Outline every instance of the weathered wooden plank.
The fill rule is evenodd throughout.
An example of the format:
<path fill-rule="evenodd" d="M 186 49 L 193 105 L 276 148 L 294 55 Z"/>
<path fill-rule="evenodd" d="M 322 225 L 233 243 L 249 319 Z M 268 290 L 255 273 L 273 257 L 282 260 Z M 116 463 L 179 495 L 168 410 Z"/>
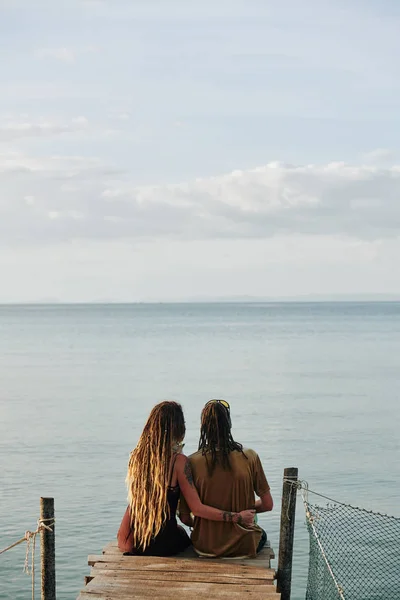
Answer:
<path fill-rule="evenodd" d="M 125 592 L 118 591 L 117 596 L 113 590 L 95 591 L 89 591 L 85 590 L 81 592 L 77 600 L 140 600 L 150 598 L 154 599 L 162 597 L 165 600 L 177 600 L 177 590 L 170 591 L 165 587 L 160 597 L 160 590 L 155 591 L 150 589 L 145 590 L 145 592 L 132 590 Z M 242 592 L 229 592 L 225 595 L 221 591 L 217 597 L 211 597 L 208 592 L 202 592 L 197 590 L 193 592 L 186 591 L 178 596 L 185 600 L 214 600 L 214 598 L 218 598 L 230 600 L 243 600 Z M 280 594 L 276 593 L 268 593 L 256 591 L 250 591 L 245 594 L 246 600 L 280 600 Z"/>
<path fill-rule="evenodd" d="M 224 584 L 209 582 L 183 581 L 170 581 L 166 584 L 164 581 L 134 580 L 120 576 L 98 575 L 86 587 L 87 590 L 102 590 L 106 588 L 111 588 L 123 591 L 151 589 L 158 590 L 186 590 L 191 591 L 198 590 L 212 592 L 224 590 L 228 590 L 232 592 L 241 592 L 263 590 L 267 593 L 270 592 L 275 593 L 275 588 L 265 584 L 261 585 L 257 585 L 246 583 L 222 583 Z M 209 597 L 213 598 L 213 594 Z"/>
<path fill-rule="evenodd" d="M 155 590 L 151 589 L 141 590 L 118 591 L 116 592 L 112 590 L 94 591 L 83 590 L 77 600 L 139 600 L 151 598 L 151 599 L 176 600 L 177 597 L 186 600 L 217 600 L 218 598 L 230 600 L 280 600 L 281 597 L 279 593 L 267 593 L 264 591 L 247 591 L 243 597 L 243 591 L 233 592 L 219 591 L 217 595 L 210 596 L 210 592 L 190 591 L 169 590 L 166 588 L 163 590 Z"/>
<path fill-rule="evenodd" d="M 111 566 L 120 565 L 120 568 L 129 568 L 133 570 L 163 571 L 170 572 L 178 572 L 182 571 L 196 573 L 200 572 L 225 573 L 229 572 L 244 576 L 250 571 L 253 577 L 261 577 L 272 570 L 253 566 L 249 567 L 235 562 L 229 562 L 221 560 L 205 559 L 194 561 L 184 559 L 153 557 L 140 557 L 103 555 L 95 556 L 91 555 L 88 560 L 89 566 L 107 564 Z"/>
<path fill-rule="evenodd" d="M 218 562 L 222 561 L 229 563 L 242 564 L 248 566 L 255 566 L 269 568 L 270 564 L 270 560 L 274 558 L 275 556 L 271 548 L 267 548 L 262 550 L 256 557 L 252 558 L 245 557 L 243 558 L 214 558 L 199 557 L 191 547 L 190 549 L 174 557 L 167 557 L 170 558 L 174 558 L 177 560 L 181 560 L 185 559 L 190 560 L 214 561 Z M 112 549 L 109 551 L 103 551 L 103 555 L 109 556 L 112 555 L 114 561 L 114 558 L 124 556 L 118 549 Z M 151 558 L 149 557 L 139 557 L 142 558 Z"/>
<path fill-rule="evenodd" d="M 222 560 L 226 560 L 245 561 L 249 561 L 262 562 L 266 560 L 273 560 L 275 556 L 274 550 L 269 546 L 265 546 L 262 550 L 256 557 L 252 558 L 225 558 Z M 119 549 L 116 542 L 111 542 L 105 546 L 102 551 L 103 554 L 114 554 L 121 555 L 122 553 Z M 200 557 L 191 546 L 190 548 L 176 556 L 179 558 L 194 558 L 198 559 Z M 207 559 L 210 560 L 215 560 L 213 559 Z"/>
<path fill-rule="evenodd" d="M 168 565 L 168 563 L 161 565 L 156 569 L 151 568 L 147 565 L 142 566 L 133 561 L 127 561 L 125 562 L 96 562 L 92 567 L 92 571 L 97 570 L 112 570 L 124 572 L 143 573 L 174 573 L 174 577 L 179 576 L 180 573 L 193 574 L 202 573 L 227 575 L 237 577 L 241 577 L 245 576 L 256 579 L 269 580 L 273 580 L 275 575 L 274 569 L 260 569 L 256 567 L 252 567 L 248 569 L 240 565 L 223 565 L 210 568 L 207 564 L 200 564 L 197 569 L 184 569 L 179 566 Z"/>
<path fill-rule="evenodd" d="M 189 600 L 205 599 L 210 600 L 226 599 L 235 600 L 263 600 L 272 599 L 279 600 L 280 596 L 274 585 L 275 571 L 270 568 L 270 559 L 274 557 L 273 550 L 268 546 L 255 558 L 211 558 L 199 557 L 191 547 L 176 557 L 126 556 L 118 549 L 116 542 L 111 542 L 104 547 L 102 555 L 89 555 L 88 564 L 92 566 L 90 574 L 86 579 L 88 583 L 79 596 L 80 600 L 110 600 L 153 599 L 161 597 L 165 600 L 176 600 L 177 596 Z"/>
<path fill-rule="evenodd" d="M 137 571 L 117 569 L 103 569 L 95 567 L 91 571 L 90 576 L 92 579 L 99 576 L 114 577 L 119 577 L 129 579 L 134 583 L 136 581 L 159 581 L 167 583 L 171 581 L 176 582 L 195 582 L 233 584 L 260 585 L 273 585 L 273 578 L 258 578 L 227 574 L 215 574 L 207 572 L 199 573 L 188 573 L 184 571 L 179 573 L 175 572 L 158 571 L 154 572 L 148 571 Z"/>
<path fill-rule="evenodd" d="M 176 577 L 181 573 L 193 574 L 200 573 L 209 573 L 241 577 L 245 576 L 256 579 L 271 580 L 275 579 L 275 571 L 272 569 L 260 569 L 256 567 L 252 567 L 248 569 L 240 565 L 223 565 L 214 567 L 212 566 L 201 564 L 195 569 L 187 569 L 183 568 L 179 565 L 160 565 L 155 569 L 148 565 L 141 566 L 134 561 L 128 561 L 124 562 L 95 562 L 91 569 L 114 570 L 123 572 L 144 573 L 174 573 Z"/>
<path fill-rule="evenodd" d="M 274 588 L 269 590 L 269 586 L 263 586 L 202 583 L 192 582 L 171 582 L 166 585 L 162 582 L 135 582 L 117 577 L 111 580 L 107 577 L 100 576 L 94 578 L 86 587 L 79 597 L 86 598 L 85 594 L 99 593 L 117 600 L 125 598 L 174 598 L 181 597 L 186 599 L 193 598 L 204 598 L 216 600 L 220 598 L 244 598 L 254 600 L 263 600 L 267 598 L 279 598 Z"/>
<path fill-rule="evenodd" d="M 275 571 L 261 565 L 251 566 L 224 561 L 212 560 L 187 561 L 165 558 L 152 561 L 147 558 L 129 557 L 115 558 L 110 556 L 101 555 L 89 557 L 89 565 L 92 566 L 96 565 L 103 569 L 105 564 L 110 568 L 116 568 L 136 570 L 174 571 L 201 572 L 236 572 L 241 575 L 249 571 L 256 577 L 268 577 Z"/>
<path fill-rule="evenodd" d="M 213 559 L 216 560 L 221 560 L 227 563 L 233 563 L 243 565 L 247 567 L 251 567 L 252 566 L 260 568 L 270 568 L 270 561 L 275 558 L 275 554 L 273 553 L 272 549 L 268 548 L 264 548 L 256 557 L 252 558 L 231 558 Z"/>

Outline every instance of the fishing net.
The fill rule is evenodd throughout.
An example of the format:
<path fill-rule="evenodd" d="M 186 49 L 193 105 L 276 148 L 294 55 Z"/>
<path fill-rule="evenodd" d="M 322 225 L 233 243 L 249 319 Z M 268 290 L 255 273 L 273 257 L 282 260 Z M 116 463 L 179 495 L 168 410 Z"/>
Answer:
<path fill-rule="evenodd" d="M 303 487 L 303 500 L 306 512 L 306 521 L 309 533 L 310 547 L 309 568 L 306 600 L 400 600 L 400 519 L 338 502 L 317 494 L 330 502 L 323 506 L 309 502 L 310 491 Z"/>

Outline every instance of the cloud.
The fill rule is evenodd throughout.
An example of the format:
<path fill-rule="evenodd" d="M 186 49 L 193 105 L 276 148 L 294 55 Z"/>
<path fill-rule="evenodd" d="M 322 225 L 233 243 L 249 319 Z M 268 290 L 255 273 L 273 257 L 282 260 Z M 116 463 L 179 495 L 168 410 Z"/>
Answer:
<path fill-rule="evenodd" d="M 75 52 L 71 49 L 63 47 L 64 48 L 50 48 L 40 49 L 36 52 L 36 56 L 42 59 L 49 58 L 58 60 L 63 62 L 70 63 L 74 62 L 75 58 Z"/>
<path fill-rule="evenodd" d="M 112 116 L 116 119 L 126 121 L 130 119 L 130 114 L 126 112 L 121 112 L 123 113 L 118 113 Z"/>
<path fill-rule="evenodd" d="M 85 46 L 87 47 L 79 48 L 75 49 L 66 47 L 52 48 L 42 48 L 37 50 L 35 54 L 37 58 L 42 59 L 51 59 L 56 60 L 67 63 L 72 63 L 76 60 L 78 55 L 79 55 L 97 52 L 97 48 L 93 46 Z"/>
<path fill-rule="evenodd" d="M 12 117 L 0 118 L 0 142 L 8 142 L 12 140 L 28 137 L 44 137 L 69 133 L 86 131 L 89 125 L 88 120 L 82 116 L 72 119 L 66 122 L 44 119 L 30 120 L 27 115 L 23 115 L 19 118 Z"/>
<path fill-rule="evenodd" d="M 393 161 L 395 157 L 394 153 L 390 150 L 385 148 L 378 148 L 374 150 L 366 153 L 362 156 L 366 162 L 370 164 L 386 164 Z"/>
<path fill-rule="evenodd" d="M 76 239 L 143 239 L 147 238 L 198 239 L 259 239 L 282 235 L 340 235 L 362 240 L 374 240 L 400 237 L 400 164 L 384 169 L 371 166 L 354 166 L 342 163 L 298 166 L 280 163 L 270 163 L 262 167 L 180 184 L 155 186 L 134 186 L 122 178 L 122 174 L 96 160 L 83 157 L 50 157 L 46 159 L 35 159 L 18 154 L 0 154 L 0 185 L 4 192 L 0 199 L 0 239 L 13 243 L 17 241 L 39 244 Z"/>

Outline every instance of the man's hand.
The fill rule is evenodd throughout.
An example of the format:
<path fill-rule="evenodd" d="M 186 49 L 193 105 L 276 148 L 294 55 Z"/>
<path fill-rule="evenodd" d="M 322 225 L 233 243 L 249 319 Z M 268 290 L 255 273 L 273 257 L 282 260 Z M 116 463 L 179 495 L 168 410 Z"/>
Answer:
<path fill-rule="evenodd" d="M 240 511 L 237 523 L 248 527 L 253 525 L 256 512 L 253 508 L 249 510 Z"/>

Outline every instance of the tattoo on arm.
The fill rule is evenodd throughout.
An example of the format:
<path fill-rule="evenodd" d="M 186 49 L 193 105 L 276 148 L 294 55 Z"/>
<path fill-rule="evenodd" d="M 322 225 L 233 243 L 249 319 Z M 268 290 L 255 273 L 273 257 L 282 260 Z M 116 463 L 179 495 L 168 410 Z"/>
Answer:
<path fill-rule="evenodd" d="M 225 522 L 233 522 L 234 517 L 234 513 L 233 513 L 229 511 L 224 511 L 222 514 L 224 523 Z"/>
<path fill-rule="evenodd" d="M 224 511 L 222 514 L 224 523 L 225 522 L 238 523 L 239 525 L 243 525 L 243 520 L 242 516 L 238 513 L 228 511 Z"/>
<path fill-rule="evenodd" d="M 184 474 L 189 484 L 193 487 L 194 485 L 193 474 L 191 466 L 189 459 L 187 459 L 184 468 Z"/>

